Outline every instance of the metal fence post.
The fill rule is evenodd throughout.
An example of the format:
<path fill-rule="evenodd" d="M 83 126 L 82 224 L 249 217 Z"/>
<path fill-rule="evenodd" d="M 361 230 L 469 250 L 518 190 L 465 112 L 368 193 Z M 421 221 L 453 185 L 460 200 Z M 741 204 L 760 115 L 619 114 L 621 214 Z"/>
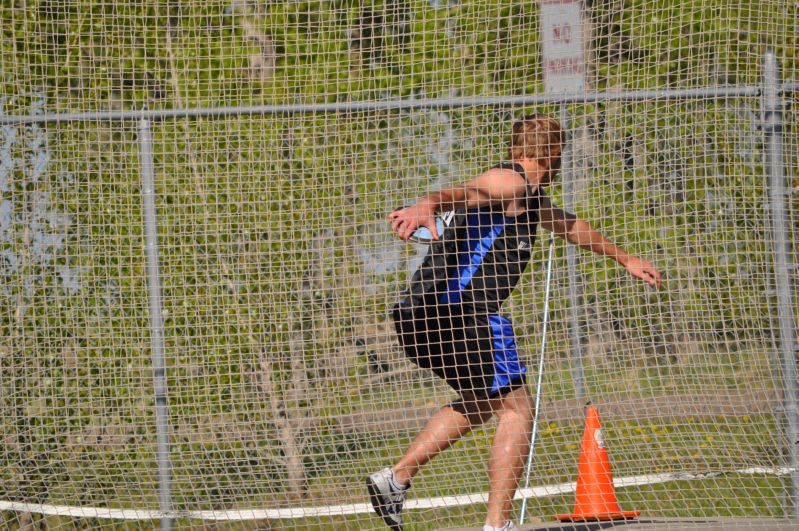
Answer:
<path fill-rule="evenodd" d="M 785 202 L 785 180 L 783 158 L 783 123 L 778 61 L 774 53 L 770 51 L 763 56 L 763 94 L 762 98 L 763 126 L 766 144 L 767 169 L 770 179 L 770 198 L 775 276 L 780 334 L 780 348 L 784 398 L 784 406 L 791 473 L 790 510 L 792 518 L 799 519 L 799 446 L 799 419 L 797 415 L 797 374 L 795 330 L 793 311 L 793 291 L 788 265 L 788 223 Z"/>
<path fill-rule="evenodd" d="M 581 296 L 578 287 L 577 264 L 577 251 L 573 245 L 566 245 L 565 249 L 569 287 L 570 323 L 570 346 L 572 362 L 573 382 L 575 389 L 575 395 L 578 401 L 582 401 L 586 395 L 584 373 L 582 361 L 582 339 L 580 318 Z M 568 140 L 570 128 L 569 113 L 564 103 L 560 107 L 560 114 L 559 118 L 563 129 L 567 136 L 567 140 L 562 155 L 561 177 L 563 184 L 563 195 L 564 209 L 569 212 L 574 212 L 574 203 L 573 174 L 571 166 L 572 158 L 570 144 Z"/>
<path fill-rule="evenodd" d="M 144 214 L 149 310 L 155 404 L 157 459 L 159 474 L 159 505 L 162 513 L 161 526 L 162 530 L 172 530 L 171 471 L 166 374 L 159 261 L 158 228 L 155 201 L 153 144 L 149 119 L 140 119 L 138 126 L 139 152 Z"/>

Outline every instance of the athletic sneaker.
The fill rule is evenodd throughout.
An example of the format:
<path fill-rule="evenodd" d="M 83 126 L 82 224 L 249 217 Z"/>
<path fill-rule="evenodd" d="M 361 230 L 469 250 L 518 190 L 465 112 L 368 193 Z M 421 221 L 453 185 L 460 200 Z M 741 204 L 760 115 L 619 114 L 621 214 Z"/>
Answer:
<path fill-rule="evenodd" d="M 375 511 L 393 531 L 402 531 L 403 519 L 401 513 L 405 499 L 406 493 L 410 486 L 402 487 L 395 482 L 393 472 L 391 468 L 386 468 L 369 476 L 366 481 L 370 497 L 371 502 Z"/>

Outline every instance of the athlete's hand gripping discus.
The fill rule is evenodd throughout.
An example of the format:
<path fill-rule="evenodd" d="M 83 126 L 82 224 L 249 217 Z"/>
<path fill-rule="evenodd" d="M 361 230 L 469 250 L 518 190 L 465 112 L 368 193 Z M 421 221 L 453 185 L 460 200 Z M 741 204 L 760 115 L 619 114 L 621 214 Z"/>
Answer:
<path fill-rule="evenodd" d="M 425 226 L 421 226 L 416 229 L 408 240 L 415 243 L 428 244 L 433 241 L 433 236 L 431 230 Z M 436 230 L 439 238 L 442 236 L 445 229 L 449 224 L 454 213 L 455 212 L 448 212 L 441 214 L 437 214 L 435 217 Z"/>
<path fill-rule="evenodd" d="M 434 240 L 432 232 L 430 228 L 420 224 L 406 240 L 412 242 L 422 244 L 428 244 L 433 242 Z M 451 223 L 455 215 L 454 211 L 435 213 L 434 221 L 438 238 L 441 238 L 445 230 Z M 409 207 L 405 206 L 394 210 L 395 213 Z"/>
<path fill-rule="evenodd" d="M 524 487 L 525 490 L 529 488 L 531 470 L 537 431 L 537 425 L 540 407 L 540 401 L 544 363 L 544 356 L 546 348 L 547 333 L 551 277 L 554 245 L 554 238 L 550 233 L 545 286 L 545 296 L 543 316 L 542 332 L 539 365 L 537 379 L 534 412 L 534 421 L 526 468 Z M 527 501 L 527 496 L 523 493 L 523 500 L 520 511 L 519 523 L 524 525 Z"/>

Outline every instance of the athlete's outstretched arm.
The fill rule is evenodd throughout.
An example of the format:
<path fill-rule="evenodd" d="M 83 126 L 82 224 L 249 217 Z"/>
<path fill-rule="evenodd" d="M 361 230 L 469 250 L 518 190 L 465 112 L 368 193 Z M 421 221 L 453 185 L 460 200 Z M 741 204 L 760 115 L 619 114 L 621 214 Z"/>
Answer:
<path fill-rule="evenodd" d="M 611 258 L 626 268 L 631 275 L 644 281 L 650 285 L 658 288 L 661 287 L 661 274 L 653 264 L 647 261 L 630 254 L 610 241 L 586 222 L 578 218 L 574 215 L 554 206 L 548 197 L 542 197 L 540 210 L 542 226 L 570 243 L 574 244 L 600 255 Z"/>
<path fill-rule="evenodd" d="M 402 240 L 407 240 L 419 226 L 425 226 L 430 229 L 434 239 L 441 237 L 436 230 L 434 217 L 437 212 L 472 208 L 499 203 L 525 196 L 526 190 L 526 183 L 520 174 L 512 170 L 499 168 L 494 168 L 463 184 L 439 190 L 421 198 L 414 205 L 391 213 L 388 217 L 393 229 Z"/>

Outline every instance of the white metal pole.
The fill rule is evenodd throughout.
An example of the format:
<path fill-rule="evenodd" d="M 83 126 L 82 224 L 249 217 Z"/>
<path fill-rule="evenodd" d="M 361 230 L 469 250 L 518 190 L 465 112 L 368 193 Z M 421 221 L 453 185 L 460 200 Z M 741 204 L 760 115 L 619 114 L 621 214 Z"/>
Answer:
<path fill-rule="evenodd" d="M 549 245 L 545 286 L 545 293 L 543 317 L 539 363 L 538 369 L 534 410 L 534 421 L 531 438 L 526 467 L 524 487 L 525 489 L 529 488 L 530 476 L 534 451 L 534 447 L 537 431 L 537 426 L 540 408 L 540 401 L 544 363 L 544 356 L 546 347 L 550 292 L 552 267 L 554 246 L 554 237 L 550 233 L 549 240 Z M 519 524 L 523 524 L 526 512 L 527 499 L 524 495 L 520 512 Z"/>

